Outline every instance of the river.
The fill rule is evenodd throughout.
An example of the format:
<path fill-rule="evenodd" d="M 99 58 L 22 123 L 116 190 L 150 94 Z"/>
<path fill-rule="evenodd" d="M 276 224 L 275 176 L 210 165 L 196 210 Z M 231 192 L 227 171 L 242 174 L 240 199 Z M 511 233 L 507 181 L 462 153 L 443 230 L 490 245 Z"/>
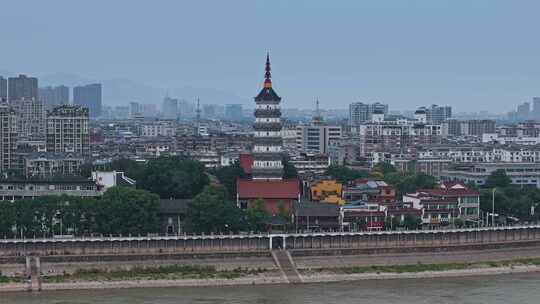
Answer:
<path fill-rule="evenodd" d="M 35 293 L 9 293 L 0 295 L 0 304 L 84 304 L 88 303 L 111 304 L 140 304 L 144 303 L 163 304 L 186 304 L 190 303 L 205 304 L 223 303 L 244 304 L 252 304 L 325 303 L 352 304 L 362 303 L 389 304 L 393 303 L 406 304 L 430 303 L 443 304 L 457 303 L 464 304 L 477 304 L 540 303 L 540 273 L 528 274 L 453 278 L 385 280 L 317 284 L 222 287 L 184 288 L 128 289 L 109 290 L 63 291 Z"/>

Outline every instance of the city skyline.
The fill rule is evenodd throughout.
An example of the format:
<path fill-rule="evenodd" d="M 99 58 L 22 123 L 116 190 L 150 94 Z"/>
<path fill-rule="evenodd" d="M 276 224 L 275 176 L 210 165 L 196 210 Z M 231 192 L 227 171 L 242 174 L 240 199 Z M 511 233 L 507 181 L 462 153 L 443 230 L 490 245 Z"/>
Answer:
<path fill-rule="evenodd" d="M 280 79 L 275 85 L 284 96 L 283 107 L 310 108 L 317 97 L 322 105 L 331 104 L 344 109 L 352 102 L 383 102 L 396 111 L 429 104 L 452 105 L 456 112 L 488 110 L 498 112 L 506 112 L 514 109 L 516 105 L 539 95 L 537 87 L 540 81 L 538 53 L 540 46 L 534 39 L 535 13 L 539 5 L 531 1 L 519 6 L 499 1 L 454 2 L 436 1 L 405 2 L 399 5 L 366 1 L 359 3 L 348 1 L 330 5 L 324 2 L 268 2 L 212 3 L 214 10 L 207 10 L 206 4 L 166 2 L 129 4 L 129 12 L 124 16 L 122 25 L 117 24 L 117 15 L 129 2 L 118 1 L 104 6 L 105 2 L 80 3 L 75 4 L 65 1 L 44 4 L 36 1 L 34 10 L 23 10 L 20 3 L 8 3 L 0 16 L 6 23 L 17 22 L 18 27 L 0 29 L 5 44 L 3 50 L 5 61 L 0 63 L 0 71 L 39 77 L 50 74 L 67 73 L 87 77 L 91 83 L 112 79 L 125 79 L 160 90 L 162 97 L 167 88 L 198 88 L 227 96 L 231 103 L 249 104 L 262 71 L 257 64 L 269 49 L 274 60 L 274 74 Z M 280 22 L 261 22 L 266 16 L 279 16 Z M 35 54 L 32 46 L 36 43 L 44 46 Z M 87 11 L 84 15 L 70 13 L 81 10 Z M 100 23 L 95 23 L 93 17 L 100 15 Z M 104 97 L 104 105 L 114 102 Z M 46 85 L 60 85 L 64 83 L 46 83 Z M 160 104 L 161 98 L 150 102 Z M 62 13 L 63 18 L 53 18 Z M 18 20 L 27 20 L 22 25 Z M 72 37 L 69 41 L 61 37 Z"/>

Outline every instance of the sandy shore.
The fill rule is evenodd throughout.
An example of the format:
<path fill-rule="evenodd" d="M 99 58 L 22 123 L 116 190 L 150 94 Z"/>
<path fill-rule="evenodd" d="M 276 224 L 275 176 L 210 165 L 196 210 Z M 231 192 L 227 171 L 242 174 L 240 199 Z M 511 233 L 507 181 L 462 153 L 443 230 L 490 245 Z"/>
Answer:
<path fill-rule="evenodd" d="M 42 283 L 42 290 L 71 290 L 94 289 L 115 289 L 138 288 L 191 287 L 226 286 L 245 285 L 280 284 L 287 284 L 287 280 L 280 276 L 272 275 L 262 275 L 231 279 L 192 279 L 170 280 L 137 280 L 115 281 L 98 281 L 59 283 Z M 508 274 L 515 274 L 536 272 L 540 272 L 540 266 L 524 266 L 498 267 L 470 269 L 439 271 L 409 272 L 407 273 L 377 273 L 345 274 L 328 272 L 314 272 L 301 275 L 303 283 L 312 283 L 369 280 L 392 279 L 405 279 L 438 278 L 493 275 Z M 27 290 L 27 285 L 20 283 L 8 283 L 6 284 L 0 284 L 0 292 L 18 292 Z"/>

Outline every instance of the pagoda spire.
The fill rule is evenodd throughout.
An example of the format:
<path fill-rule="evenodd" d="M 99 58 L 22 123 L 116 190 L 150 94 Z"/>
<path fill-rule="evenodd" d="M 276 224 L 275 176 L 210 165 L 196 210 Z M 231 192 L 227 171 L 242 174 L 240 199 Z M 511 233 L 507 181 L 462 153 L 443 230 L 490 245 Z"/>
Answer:
<path fill-rule="evenodd" d="M 264 88 L 272 88 L 271 76 L 271 72 L 270 61 L 269 52 L 267 52 L 266 64 L 265 69 L 265 75 Z"/>

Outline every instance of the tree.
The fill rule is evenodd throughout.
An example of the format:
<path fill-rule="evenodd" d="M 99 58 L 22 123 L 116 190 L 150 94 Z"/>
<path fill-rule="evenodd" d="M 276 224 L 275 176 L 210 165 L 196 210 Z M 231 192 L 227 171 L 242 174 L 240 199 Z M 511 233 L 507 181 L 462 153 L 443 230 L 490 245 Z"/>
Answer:
<path fill-rule="evenodd" d="M 258 199 L 253 201 L 250 205 L 246 211 L 246 218 L 248 226 L 250 231 L 261 232 L 266 230 L 266 223 L 269 217 L 269 216 L 264 207 L 264 202 L 262 199 Z"/>
<path fill-rule="evenodd" d="M 142 190 L 124 187 L 112 187 L 106 191 L 102 198 L 98 201 L 96 219 L 100 232 L 104 234 L 121 234 L 126 235 L 130 234 L 134 235 L 159 232 L 159 220 L 158 216 L 159 204 L 159 197 L 155 194 Z"/>
<path fill-rule="evenodd" d="M 342 183 L 347 183 L 356 179 L 362 178 L 366 178 L 369 174 L 365 171 L 360 171 L 352 169 L 348 168 L 350 167 L 336 165 L 333 165 L 329 166 L 325 173 L 325 174 L 330 176 L 338 181 Z"/>
<path fill-rule="evenodd" d="M 507 187 L 511 185 L 511 181 L 510 177 L 508 177 L 505 171 L 501 169 L 498 169 L 490 174 L 487 179 L 486 182 L 485 186 L 489 188 L 503 188 Z"/>
<path fill-rule="evenodd" d="M 294 165 L 295 164 L 290 163 L 288 157 L 283 157 L 282 161 L 283 167 L 283 179 L 291 179 L 296 178 L 298 177 L 298 173 Z"/>
<path fill-rule="evenodd" d="M 419 189 L 427 189 L 435 187 L 437 183 L 435 178 L 429 175 L 422 173 L 398 172 L 394 172 L 386 175 L 384 179 L 388 184 L 393 185 L 396 189 L 396 194 L 399 198 L 404 194 L 414 192 Z"/>
<path fill-rule="evenodd" d="M 453 223 L 456 228 L 460 228 L 464 227 L 465 223 L 463 219 L 458 218 L 453 221 Z"/>
<path fill-rule="evenodd" d="M 192 202 L 188 205 L 188 209 L 186 214 L 188 226 L 193 232 L 200 233 L 221 233 L 236 232 L 241 230 L 245 225 L 243 214 L 241 210 L 233 203 L 227 199 L 226 191 L 223 187 L 215 186 L 206 186 L 203 191 L 196 196 Z"/>
<path fill-rule="evenodd" d="M 231 199 L 235 199 L 237 192 L 236 186 L 237 188 L 237 178 L 245 178 L 245 173 L 238 162 L 235 162 L 233 165 L 220 168 L 215 171 L 215 177 L 219 180 L 220 184 L 224 186 L 227 191 L 228 197 Z"/>
<path fill-rule="evenodd" d="M 372 170 L 372 174 L 374 172 L 381 172 L 379 173 L 383 175 L 381 176 L 383 177 L 391 173 L 393 173 L 397 171 L 395 167 L 391 164 L 386 162 L 380 162 L 374 166 Z"/>
<path fill-rule="evenodd" d="M 149 161 L 145 167 L 142 176 L 138 182 L 138 187 L 157 194 L 162 198 L 191 198 L 201 192 L 205 186 L 209 183 L 209 179 L 205 172 L 204 165 L 197 161 L 192 160 L 174 156 L 176 157 L 162 157 Z"/>
<path fill-rule="evenodd" d="M 416 230 L 421 224 L 421 219 L 419 219 L 419 218 L 409 214 L 408 214 L 404 216 L 403 226 L 408 230 Z"/>

